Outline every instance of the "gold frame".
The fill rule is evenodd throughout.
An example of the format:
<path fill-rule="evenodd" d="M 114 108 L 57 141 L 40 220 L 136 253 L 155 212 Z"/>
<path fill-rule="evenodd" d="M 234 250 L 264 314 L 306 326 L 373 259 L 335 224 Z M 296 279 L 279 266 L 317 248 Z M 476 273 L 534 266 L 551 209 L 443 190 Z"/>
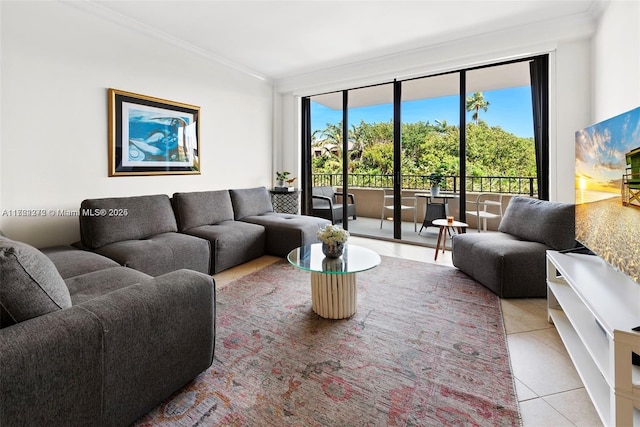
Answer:
<path fill-rule="evenodd" d="M 109 115 L 109 176 L 131 176 L 200 174 L 200 143 L 199 139 L 200 107 L 192 105 L 109 88 L 108 93 Z"/>

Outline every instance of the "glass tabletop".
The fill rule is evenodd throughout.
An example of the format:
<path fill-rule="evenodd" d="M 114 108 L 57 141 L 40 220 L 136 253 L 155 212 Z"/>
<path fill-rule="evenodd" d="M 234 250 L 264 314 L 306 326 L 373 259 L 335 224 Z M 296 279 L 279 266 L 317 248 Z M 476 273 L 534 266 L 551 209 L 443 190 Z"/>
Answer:
<path fill-rule="evenodd" d="M 347 243 L 345 244 L 342 257 L 336 258 L 329 258 L 325 257 L 322 251 L 321 244 L 306 245 L 295 249 L 290 252 L 287 257 L 288 261 L 293 265 L 306 271 L 330 274 L 342 274 L 362 272 L 373 268 L 380 264 L 381 260 L 380 256 L 372 250 Z"/>

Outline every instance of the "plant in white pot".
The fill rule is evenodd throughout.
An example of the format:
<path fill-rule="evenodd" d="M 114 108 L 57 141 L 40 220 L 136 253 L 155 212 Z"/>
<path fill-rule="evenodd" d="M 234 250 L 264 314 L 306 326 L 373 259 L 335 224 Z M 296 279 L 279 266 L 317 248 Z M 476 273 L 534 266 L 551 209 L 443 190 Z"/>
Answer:
<path fill-rule="evenodd" d="M 285 187 L 285 181 L 287 181 L 289 176 L 291 173 L 287 171 L 282 171 L 284 172 L 276 172 L 276 175 L 277 187 Z"/>
<path fill-rule="evenodd" d="M 440 189 L 446 182 L 445 177 L 443 172 L 444 170 L 442 166 L 439 166 L 435 171 L 428 175 L 428 179 L 430 184 L 430 193 L 432 197 L 436 197 L 439 195 Z"/>

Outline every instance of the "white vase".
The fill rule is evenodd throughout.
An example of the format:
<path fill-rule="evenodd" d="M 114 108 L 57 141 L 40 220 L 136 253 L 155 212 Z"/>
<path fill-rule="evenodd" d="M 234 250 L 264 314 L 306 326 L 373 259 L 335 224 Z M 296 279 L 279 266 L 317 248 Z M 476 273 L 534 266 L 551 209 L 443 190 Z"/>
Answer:
<path fill-rule="evenodd" d="M 435 197 L 439 196 L 440 188 L 439 186 L 432 186 L 430 189 L 430 191 L 431 197 Z"/>

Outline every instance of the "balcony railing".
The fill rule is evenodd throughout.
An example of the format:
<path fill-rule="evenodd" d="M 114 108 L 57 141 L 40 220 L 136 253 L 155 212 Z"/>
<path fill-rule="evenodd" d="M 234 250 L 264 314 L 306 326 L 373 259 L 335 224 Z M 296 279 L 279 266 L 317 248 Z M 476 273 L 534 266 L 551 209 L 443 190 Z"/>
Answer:
<path fill-rule="evenodd" d="M 534 196 L 538 194 L 536 177 L 476 176 L 467 176 L 465 186 L 466 192 L 486 192 L 510 194 L 521 194 Z M 347 174 L 348 187 L 369 188 L 391 188 L 393 184 L 393 175 Z M 430 186 L 428 175 L 402 175 L 402 188 L 409 190 L 428 190 Z M 334 174 L 318 173 L 312 175 L 313 186 L 343 186 L 343 174 Z M 445 185 L 440 187 L 442 191 L 458 192 L 461 185 L 461 180 L 459 176 L 445 176 Z"/>

